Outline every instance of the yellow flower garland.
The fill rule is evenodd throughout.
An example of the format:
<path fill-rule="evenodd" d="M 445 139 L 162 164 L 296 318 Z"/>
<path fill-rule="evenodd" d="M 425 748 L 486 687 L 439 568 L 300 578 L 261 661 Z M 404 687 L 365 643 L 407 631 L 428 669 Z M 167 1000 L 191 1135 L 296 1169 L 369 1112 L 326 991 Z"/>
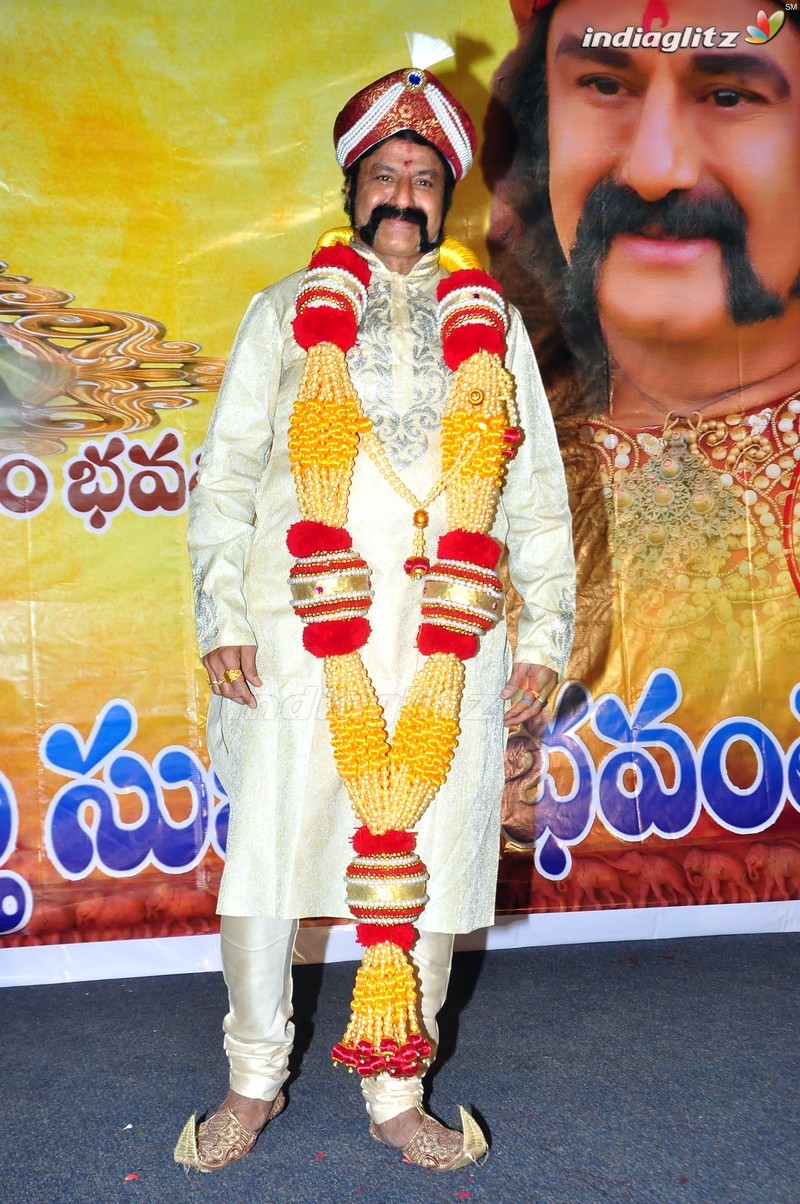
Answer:
<path fill-rule="evenodd" d="M 389 740 L 382 708 L 359 651 L 324 657 L 329 723 L 335 762 L 360 822 L 375 836 L 414 828 L 443 784 L 451 765 L 460 733 L 459 718 L 465 679 L 464 661 L 452 652 L 430 654 L 414 679 L 398 719 L 393 740 Z M 349 374 L 344 352 L 329 341 L 310 346 L 289 427 L 289 454 L 302 520 L 345 528 L 353 468 L 360 441 L 371 440 L 373 456 L 381 454 Z M 487 534 L 493 523 L 508 461 L 507 430 L 517 422 L 512 379 L 497 354 L 479 351 L 465 360 L 453 375 L 441 428 L 442 485 L 446 496 L 448 528 Z M 429 1049 L 420 1038 L 412 968 L 403 949 L 384 942 L 367 948 L 356 979 L 350 1023 L 340 1048 L 369 1050 L 373 1060 L 358 1067 L 361 1074 L 391 1069 L 390 1055 L 413 1039 L 424 1054 Z M 440 250 L 440 262 L 450 272 L 475 269 L 479 266 L 471 251 L 448 239 Z M 350 242 L 352 231 L 341 229 L 324 234 L 317 248 Z M 386 905 L 401 908 L 408 890 L 401 881 Z M 427 512 L 417 509 L 414 520 L 419 531 L 427 524 Z"/>

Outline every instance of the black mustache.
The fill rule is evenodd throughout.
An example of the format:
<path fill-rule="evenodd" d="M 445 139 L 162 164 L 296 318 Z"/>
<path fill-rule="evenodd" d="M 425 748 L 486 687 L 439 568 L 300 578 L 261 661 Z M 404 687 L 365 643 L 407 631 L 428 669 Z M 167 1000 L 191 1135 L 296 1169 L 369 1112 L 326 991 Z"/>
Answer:
<path fill-rule="evenodd" d="M 657 236 L 681 238 L 710 238 L 722 244 L 742 248 L 746 247 L 746 220 L 742 210 L 730 197 L 709 195 L 693 198 L 684 192 L 674 191 L 654 202 L 644 201 L 634 190 L 608 178 L 595 188 L 587 200 L 581 221 L 589 226 L 602 227 L 602 235 L 608 246 L 617 234 L 650 234 L 655 230 Z"/>
<path fill-rule="evenodd" d="M 594 306 L 599 274 L 615 236 L 625 234 L 682 239 L 709 238 L 720 244 L 727 278 L 727 302 L 731 317 L 736 324 L 745 325 L 782 315 L 784 307 L 779 296 L 767 288 L 756 272 L 747 251 L 747 221 L 743 211 L 733 198 L 724 194 L 699 196 L 675 190 L 655 202 L 644 201 L 633 189 L 607 177 L 596 186 L 587 198 L 577 229 L 567 273 L 567 298 L 569 307 Z"/>
<path fill-rule="evenodd" d="M 414 207 L 401 208 L 387 204 L 380 204 L 373 209 L 367 222 L 358 229 L 358 234 L 367 245 L 372 246 L 374 242 L 380 222 L 386 219 L 402 220 L 417 225 L 420 230 L 420 239 L 419 250 L 424 253 L 434 249 L 437 244 L 429 239 L 428 230 L 428 219 L 424 210 Z"/>

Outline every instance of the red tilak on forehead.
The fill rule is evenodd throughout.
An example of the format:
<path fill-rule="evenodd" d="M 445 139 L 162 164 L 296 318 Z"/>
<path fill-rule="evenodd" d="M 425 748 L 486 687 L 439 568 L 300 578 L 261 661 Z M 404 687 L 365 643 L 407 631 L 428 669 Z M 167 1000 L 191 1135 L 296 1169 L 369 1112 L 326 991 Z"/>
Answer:
<path fill-rule="evenodd" d="M 662 30 L 666 28 L 669 22 L 669 10 L 664 0 L 648 0 L 641 19 L 641 26 L 645 32 L 650 32 L 655 21 L 660 22 Z"/>
<path fill-rule="evenodd" d="M 664 0 L 649 0 L 642 13 L 641 26 L 645 32 L 649 32 L 656 21 L 660 22 L 663 29 L 667 27 L 669 20 L 669 10 Z M 527 14 L 528 18 L 534 12 L 542 11 L 555 4 L 558 0 L 532 0 L 532 3 L 528 0 L 529 8 Z M 511 5 L 518 22 L 525 16 L 524 12 L 525 4 L 517 0 L 511 0 Z"/>

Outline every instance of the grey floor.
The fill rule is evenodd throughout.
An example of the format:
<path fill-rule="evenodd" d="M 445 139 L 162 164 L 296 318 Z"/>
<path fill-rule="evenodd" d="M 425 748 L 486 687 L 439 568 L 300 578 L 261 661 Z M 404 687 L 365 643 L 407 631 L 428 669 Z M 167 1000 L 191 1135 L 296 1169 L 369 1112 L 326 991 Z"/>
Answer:
<path fill-rule="evenodd" d="M 248 1159 L 220 1174 L 188 1176 L 172 1162 L 172 1145 L 190 1111 L 215 1105 L 225 1088 L 218 1032 L 226 998 L 220 975 L 179 976 L 0 990 L 2 1113 L 0 1117 L 0 1201 L 11 1204 L 61 1202 L 383 1202 L 473 1201 L 590 1204 L 597 1202 L 800 1202 L 800 1127 L 798 1035 L 800 937 L 767 935 L 519 950 L 458 956 L 442 1024 L 446 1037 L 432 1084 L 431 1110 L 454 1123 L 459 1102 L 473 1108 L 492 1136 L 491 1157 L 482 1168 L 437 1176 L 409 1166 L 368 1139 L 355 1079 L 329 1063 L 328 1048 L 341 1035 L 353 974 L 353 965 L 308 966 L 296 970 L 297 1047 L 288 1111 L 267 1130 Z"/>

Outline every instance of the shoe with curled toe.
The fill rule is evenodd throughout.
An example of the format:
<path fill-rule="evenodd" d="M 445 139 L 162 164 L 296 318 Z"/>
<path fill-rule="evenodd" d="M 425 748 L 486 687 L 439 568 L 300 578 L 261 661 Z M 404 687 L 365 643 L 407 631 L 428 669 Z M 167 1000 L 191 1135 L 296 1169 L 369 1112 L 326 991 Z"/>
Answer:
<path fill-rule="evenodd" d="M 285 1109 L 286 1101 L 283 1091 L 279 1092 L 264 1123 L 258 1130 L 249 1129 L 240 1121 L 229 1107 L 220 1108 L 209 1120 L 198 1125 L 195 1113 L 190 1117 L 180 1135 L 174 1151 L 174 1160 L 185 1167 L 207 1172 L 222 1169 L 246 1156 L 252 1149 L 265 1126 Z"/>
<path fill-rule="evenodd" d="M 372 1138 L 388 1148 L 397 1148 L 405 1161 L 432 1171 L 444 1172 L 479 1163 L 487 1155 L 488 1147 L 483 1132 L 475 1120 L 461 1107 L 460 1112 L 463 1132 L 449 1129 L 426 1113 L 419 1105 L 417 1109 L 421 1117 L 420 1125 L 411 1139 L 404 1147 L 389 1147 L 379 1134 L 374 1122 L 370 1123 L 369 1133 Z"/>

